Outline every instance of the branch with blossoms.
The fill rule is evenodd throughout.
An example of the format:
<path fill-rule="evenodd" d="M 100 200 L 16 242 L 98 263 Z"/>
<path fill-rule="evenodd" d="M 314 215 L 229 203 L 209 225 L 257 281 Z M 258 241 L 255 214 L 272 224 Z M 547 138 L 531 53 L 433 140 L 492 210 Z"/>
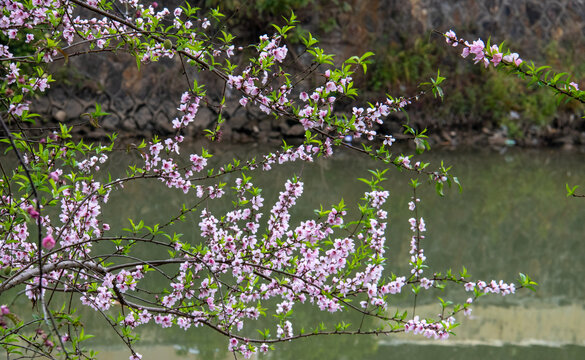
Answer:
<path fill-rule="evenodd" d="M 490 64 L 499 69 L 501 69 L 528 81 L 528 85 L 550 88 L 558 99 L 558 103 L 565 101 L 575 100 L 581 103 L 585 103 L 585 91 L 580 90 L 578 83 L 571 80 L 571 74 L 564 72 L 558 73 L 551 70 L 550 66 L 546 65 L 538 67 L 532 62 L 528 63 L 523 61 L 518 54 L 504 49 L 503 43 L 499 45 L 494 44 L 490 45 L 489 39 L 487 45 L 480 39 L 475 40 L 471 44 L 467 41 L 457 37 L 453 29 L 441 35 L 445 37 L 445 41 L 453 47 L 457 47 L 461 45 L 463 49 L 461 55 L 464 59 L 473 54 L 473 60 L 475 64 L 482 64 L 487 69 Z"/>
<path fill-rule="evenodd" d="M 443 97 L 439 72 L 423 91 L 412 96 L 389 96 L 341 116 L 334 111 L 340 100 L 359 96 L 352 77 L 357 70 L 366 71 L 372 52 L 336 63 L 310 34 L 302 39 L 311 66 L 295 74 L 289 74 L 287 37 L 297 22 L 294 14 L 272 35 L 261 35 L 257 43 L 244 46 L 253 53 L 243 67 L 231 63 L 236 54 L 234 36 L 223 30 L 223 16 L 217 8 L 207 14 L 187 4 L 172 11 L 132 0 L 116 1 L 45 0 L 21 1 L 4 0 L 0 29 L 10 42 L 0 46 L 3 141 L 10 157 L 1 159 L 3 176 L 0 186 L 0 293 L 23 293 L 33 306 L 32 310 L 4 304 L 0 321 L 0 345 L 9 355 L 75 358 L 92 357 L 79 344 L 89 338 L 81 322 L 74 318 L 73 303 L 95 311 L 129 349 L 131 360 L 143 357 L 133 349 L 140 327 L 151 322 L 162 328 L 178 327 L 185 330 L 202 326 L 226 336 L 226 350 L 247 358 L 270 349 L 275 344 L 309 336 L 387 334 L 408 332 L 445 340 L 457 325 L 456 315 L 471 313 L 470 303 L 489 293 L 507 295 L 536 284 L 523 274 L 517 285 L 500 281 L 472 281 L 465 268 L 458 274 L 429 272 L 423 248 L 426 225 L 418 210 L 420 201 L 415 190 L 425 177 L 443 195 L 443 184 L 460 183 L 442 163 L 434 172 L 416 156 L 429 148 L 426 132 L 405 126 L 405 132 L 416 148 L 415 154 L 392 154 L 396 134 L 379 133 L 379 128 L 392 112 L 401 111 L 428 93 Z M 170 121 L 175 133 L 167 138 L 150 137 L 131 149 L 140 155 L 131 159 L 125 175 L 115 179 L 105 176 L 102 168 L 110 162 L 118 139 L 114 133 L 107 144 L 88 144 L 71 136 L 72 127 L 61 123 L 57 130 L 41 128 L 39 138 L 31 139 L 28 125 L 36 123 L 37 115 L 30 112 L 30 104 L 54 82 L 49 64 L 61 59 L 115 51 L 133 54 L 138 65 L 179 57 L 189 87 L 176 102 L 181 115 Z M 229 89 L 238 93 L 240 107 L 254 107 L 272 117 L 283 117 L 305 127 L 304 143 L 243 160 L 215 164 L 211 150 L 188 154 L 184 133 L 192 126 L 202 105 L 217 109 L 217 122 L 205 132 L 211 140 L 220 141 Z M 372 172 L 360 202 L 350 205 L 360 213 L 352 219 L 344 202 L 318 209 L 314 215 L 292 221 L 292 213 L 305 192 L 302 171 L 292 171 L 283 184 L 272 184 L 273 190 L 256 186 L 256 180 L 269 175 L 280 165 L 331 158 L 342 147 L 377 160 L 382 170 Z M 391 198 L 382 181 L 391 167 L 412 173 L 411 230 L 410 273 L 386 276 L 388 205 Z M 107 205 L 113 195 L 132 198 L 128 185 L 141 186 L 154 182 L 161 189 L 179 193 L 185 201 L 174 212 L 161 214 L 153 224 L 136 217 L 117 234 L 110 228 Z M 313 306 L 325 315 L 355 313 L 373 323 L 320 325 L 309 333 L 298 326 L 293 315 L 303 303 Z M 416 301 L 425 291 L 448 286 L 463 288 L 474 295 L 453 303 L 440 300 L 438 317 L 416 315 Z M 187 67 L 208 72 L 223 83 L 220 100 L 211 100 L 205 85 L 187 77 Z M 413 306 L 390 314 L 388 302 L 406 289 L 413 290 Z M 13 41 L 23 40 L 35 49 L 27 57 L 13 57 Z M 198 223 L 189 230 L 196 239 L 184 239 L 179 224 Z M 315 87 L 308 87 L 303 80 L 319 71 L 323 75 Z M 278 199 L 269 206 L 264 195 L 268 190 L 279 191 Z M 104 114 L 97 104 L 89 122 L 95 125 Z M 259 322 L 272 330 L 250 335 Z M 349 135 L 362 147 L 342 142 Z M 479 43 L 469 49 L 479 58 Z M 499 54 L 493 52 L 485 56 L 497 61 Z M 40 315 L 43 321 L 24 320 Z M 225 198 L 232 204 L 225 211 Z"/>
<path fill-rule="evenodd" d="M 559 73 L 552 71 L 550 66 L 546 65 L 538 67 L 532 62 L 528 63 L 524 62 L 517 53 L 512 53 L 508 50 L 503 50 L 503 43 L 499 45 L 485 45 L 481 39 L 477 39 L 470 44 L 463 39 L 457 37 L 453 29 L 445 33 L 435 32 L 444 36 L 446 43 L 454 47 L 463 46 L 461 57 L 466 58 L 471 54 L 475 55 L 473 59 L 475 64 L 482 63 L 486 69 L 491 64 L 495 67 L 526 80 L 528 79 L 528 85 L 549 88 L 557 98 L 557 104 L 573 100 L 581 103 L 585 103 L 585 91 L 579 89 L 579 84 L 571 79 L 571 75 L 566 72 Z M 566 185 L 567 197 L 585 197 L 585 195 L 577 194 L 576 191 L 579 186 L 570 187 L 567 183 Z"/>

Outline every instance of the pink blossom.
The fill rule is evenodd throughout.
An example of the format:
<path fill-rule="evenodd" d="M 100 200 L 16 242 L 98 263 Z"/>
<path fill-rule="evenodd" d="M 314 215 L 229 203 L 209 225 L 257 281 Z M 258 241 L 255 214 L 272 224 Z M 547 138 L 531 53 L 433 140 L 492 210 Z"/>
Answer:
<path fill-rule="evenodd" d="M 229 351 L 234 351 L 238 343 L 238 340 L 234 338 L 230 338 L 229 343 Z"/>
<path fill-rule="evenodd" d="M 336 91 L 337 87 L 335 83 L 331 81 L 330 81 L 326 83 L 325 88 L 327 93 L 331 92 Z"/>
<path fill-rule="evenodd" d="M 285 58 L 287 54 L 288 50 L 286 46 L 282 46 L 282 47 L 277 48 L 273 51 L 273 55 L 275 59 L 279 62 L 282 62 Z"/>
<path fill-rule="evenodd" d="M 465 58 L 470 54 L 470 50 L 468 46 L 465 46 L 462 51 L 461 55 L 464 59 Z"/>
<path fill-rule="evenodd" d="M 148 323 L 152 317 L 152 316 L 147 310 L 143 310 L 143 312 L 139 313 L 138 316 L 141 323 L 144 324 Z"/>
<path fill-rule="evenodd" d="M 430 280 L 425 277 L 420 280 L 420 283 L 423 288 L 428 289 L 434 284 L 434 281 L 432 280 Z"/>
<path fill-rule="evenodd" d="M 474 41 L 470 46 L 469 44 L 469 52 L 475 55 L 475 59 L 474 57 L 475 63 L 476 63 L 484 59 L 485 55 L 484 50 L 485 46 L 482 40 L 480 39 Z"/>
<path fill-rule="evenodd" d="M 31 205 L 29 206 L 28 206 L 26 210 L 27 210 L 28 214 L 34 219 L 38 219 L 40 216 L 39 212 Z"/>
<path fill-rule="evenodd" d="M 172 315 L 156 315 L 154 318 L 155 322 L 161 326 L 163 328 L 167 328 L 172 326 Z"/>
<path fill-rule="evenodd" d="M 52 171 L 54 172 L 49 173 L 48 177 L 56 182 L 57 180 L 58 182 L 59 177 L 59 173 L 56 171 Z"/>
<path fill-rule="evenodd" d="M 492 45 L 489 50 L 489 54 L 493 57 L 492 58 L 491 60 L 494 65 L 495 66 L 496 66 L 501 62 L 503 55 L 499 50 L 499 47 L 496 45 Z"/>
<path fill-rule="evenodd" d="M 396 163 L 401 165 L 405 167 L 406 168 L 410 168 L 411 166 L 409 157 L 401 155 L 395 160 Z"/>
<path fill-rule="evenodd" d="M 34 82 L 33 87 L 33 89 L 37 89 L 42 92 L 43 92 L 48 88 L 50 87 L 49 83 L 47 78 L 41 78 Z"/>
<path fill-rule="evenodd" d="M 515 66 L 519 66 L 523 61 L 519 58 L 519 54 L 515 53 L 513 53 L 503 56 L 503 61 L 510 64 L 514 64 Z"/>
<path fill-rule="evenodd" d="M 17 116 L 21 116 L 24 112 L 29 110 L 29 106 L 28 102 L 24 102 L 26 103 L 19 103 L 15 105 L 16 104 L 10 104 L 8 112 Z"/>
<path fill-rule="evenodd" d="M 465 284 L 464 287 L 466 291 L 473 291 L 475 287 L 475 283 L 471 282 L 469 282 Z"/>
<path fill-rule="evenodd" d="M 233 88 L 240 89 L 242 88 L 243 80 L 244 79 L 240 76 L 238 76 L 228 75 L 228 78 L 227 85 Z"/>
<path fill-rule="evenodd" d="M 389 135 L 385 135 L 384 138 L 383 144 L 389 147 L 395 142 L 395 138 L 393 136 Z"/>
<path fill-rule="evenodd" d="M 225 51 L 228 58 L 234 55 L 234 45 L 230 45 Z"/>
<path fill-rule="evenodd" d="M 47 249 L 50 250 L 54 247 L 56 243 L 54 239 L 51 235 L 47 235 L 46 237 L 42 239 L 42 246 Z"/>
<path fill-rule="evenodd" d="M 459 44 L 458 43 L 457 38 L 455 33 L 453 30 L 449 30 L 449 31 L 445 33 L 445 39 L 447 43 L 448 44 L 450 44 L 455 47 Z"/>
<path fill-rule="evenodd" d="M 181 317 L 177 319 L 177 325 L 181 328 L 186 331 L 187 330 L 191 327 L 192 323 L 190 319 L 189 318 Z"/>

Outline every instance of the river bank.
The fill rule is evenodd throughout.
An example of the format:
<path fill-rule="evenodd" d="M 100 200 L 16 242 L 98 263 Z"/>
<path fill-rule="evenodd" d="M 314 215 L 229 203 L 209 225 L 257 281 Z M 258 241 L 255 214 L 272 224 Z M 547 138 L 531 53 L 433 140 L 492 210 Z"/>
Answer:
<path fill-rule="evenodd" d="M 585 121 L 581 118 L 585 110 L 575 104 L 558 107 L 552 94 L 543 89 L 528 89 L 524 82 L 496 71 L 487 71 L 460 57 L 458 51 L 446 45 L 441 37 L 433 32 L 452 29 L 468 40 L 491 37 L 493 43 L 504 41 L 525 60 L 533 60 L 540 65 L 549 64 L 557 71 L 568 71 L 576 79 L 585 72 L 582 60 L 585 50 L 580 41 L 584 27 L 581 14 L 585 14 L 585 1 L 550 1 L 545 4 L 537 0 L 455 1 L 449 3 L 429 1 L 408 1 L 393 3 L 374 1 L 290 1 L 259 1 L 244 10 L 238 2 L 213 3 L 199 2 L 202 17 L 211 5 L 221 5 L 229 20 L 212 26 L 224 26 L 236 35 L 236 44 L 245 46 L 231 58 L 232 63 L 244 65 L 253 52 L 247 45 L 258 41 L 258 36 L 271 31 L 270 22 L 278 23 L 293 10 L 298 17 L 298 26 L 286 41 L 290 55 L 284 65 L 292 73 L 301 73 L 311 62 L 299 38 L 309 32 L 320 39 L 320 45 L 326 53 L 336 54 L 336 65 L 348 57 L 370 51 L 376 54 L 366 76 L 355 73 L 354 80 L 361 90 L 360 100 L 353 102 L 346 99 L 334 107 L 338 114 L 350 114 L 353 107 L 384 99 L 384 94 L 409 97 L 419 92 L 418 85 L 436 74 L 438 68 L 446 78 L 444 102 L 427 96 L 407 108 L 408 117 L 401 113 L 390 114 L 378 131 L 400 137 L 403 122 L 420 130 L 428 127 L 433 144 L 493 146 L 550 147 L 574 148 L 585 146 Z M 178 57 L 136 67 L 136 60 L 131 56 L 120 52 L 80 57 L 70 57 L 67 62 L 57 60 L 51 68 L 55 81 L 46 95 L 32 101 L 31 110 L 41 115 L 43 126 L 57 126 L 60 122 L 73 127 L 73 135 L 92 140 L 104 139 L 114 131 L 127 140 L 174 135 L 171 121 L 179 115 L 177 109 L 180 96 L 195 80 L 206 87 L 207 95 L 193 125 L 182 135 L 196 141 L 204 136 L 204 130 L 216 125 L 219 105 L 224 95 L 222 140 L 231 143 L 263 143 L 298 142 L 304 134 L 303 126 L 291 119 L 276 119 L 250 106 L 243 107 L 239 104 L 240 94 L 224 88 L 224 83 L 210 74 L 191 67 L 184 68 Z M 298 84 L 297 92 L 320 85 L 324 68 L 320 68 Z M 108 115 L 101 118 L 98 127 L 91 125 L 86 114 L 94 110 L 97 102 Z M 169 9 L 182 4 L 179 0 L 164 2 Z"/>

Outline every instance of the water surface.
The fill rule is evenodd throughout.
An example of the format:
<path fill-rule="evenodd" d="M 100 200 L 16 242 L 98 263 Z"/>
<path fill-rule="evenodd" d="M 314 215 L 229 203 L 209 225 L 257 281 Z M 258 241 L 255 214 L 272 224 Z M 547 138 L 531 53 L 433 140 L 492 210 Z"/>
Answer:
<path fill-rule="evenodd" d="M 459 270 L 464 264 L 475 279 L 512 281 L 521 272 L 528 274 L 540 284 L 536 293 L 524 291 L 515 296 L 482 298 L 471 315 L 448 341 L 440 343 L 408 335 L 381 337 L 321 337 L 281 345 L 268 356 L 272 359 L 388 359 L 408 357 L 421 358 L 467 359 L 471 357 L 482 359 L 504 358 L 519 359 L 572 359 L 585 357 L 585 291 L 580 281 L 585 272 L 584 212 L 585 200 L 565 197 L 565 183 L 574 184 L 585 182 L 585 168 L 582 163 L 582 154 L 548 150 L 509 150 L 502 153 L 489 150 L 461 149 L 456 151 L 436 150 L 423 157 L 436 166 L 441 160 L 453 166 L 453 171 L 462 181 L 463 193 L 451 189 L 443 199 L 436 195 L 431 185 L 420 187 L 420 215 L 426 219 L 428 233 L 423 245 L 432 271 Z M 325 207 L 344 199 L 347 204 L 355 203 L 368 188 L 356 177 L 369 177 L 367 171 L 381 165 L 357 154 L 340 152 L 333 159 L 312 164 L 290 164 L 267 174 L 258 171 L 255 184 L 264 186 L 265 207 L 271 207 L 292 171 L 301 176 L 305 184 L 305 192 L 292 214 L 298 219 L 309 216 L 321 203 Z M 149 329 L 142 344 L 145 354 L 173 353 L 176 358 L 204 359 L 213 358 L 231 358 L 225 350 L 225 339 L 206 330 L 187 332 L 177 329 L 169 332 Z M 389 205 L 390 222 L 387 245 L 390 271 L 406 273 L 409 232 L 407 204 L 412 194 L 406 181 L 413 175 L 391 169 L 384 184 L 391 194 Z M 175 200 L 166 193 L 158 195 L 142 188 L 143 196 L 150 206 L 137 202 L 124 203 L 124 209 L 130 213 L 138 209 L 142 216 L 155 218 L 171 204 L 185 200 L 179 193 Z M 435 296 L 448 297 L 465 296 L 455 292 L 435 293 L 419 299 L 418 314 L 435 314 L 438 310 Z M 237 147 L 217 157 L 216 161 L 234 156 L 242 158 L 258 150 L 245 147 Z M 328 316 L 317 311 L 301 314 L 297 313 L 297 321 Z M 194 223 L 187 224 L 187 235 L 197 241 L 197 232 Z M 399 296 L 396 305 L 408 306 L 412 303 L 408 296 Z M 118 353 L 103 352 L 104 358 L 116 357 Z M 225 181 L 233 181 L 235 176 L 229 175 Z M 360 321 L 349 316 L 348 321 Z"/>
<path fill-rule="evenodd" d="M 585 184 L 584 154 L 549 150 L 525 150 L 509 149 L 504 152 L 473 149 L 444 150 L 438 149 L 422 156 L 434 167 L 444 160 L 463 183 L 463 193 L 450 189 L 444 198 L 437 196 L 432 185 L 420 187 L 420 216 L 424 216 L 428 231 L 423 246 L 432 271 L 458 270 L 465 265 L 474 279 L 513 281 L 519 272 L 527 273 L 540 284 L 536 293 L 523 291 L 514 296 L 482 298 L 473 308 L 472 317 L 465 320 L 454 336 L 441 343 L 407 335 L 376 337 L 346 337 L 326 336 L 279 345 L 277 350 L 265 356 L 271 359 L 400 359 L 406 357 L 444 359 L 566 359 L 585 358 L 585 288 L 581 284 L 585 271 L 585 240 L 585 199 L 565 198 L 565 184 Z M 253 172 L 255 185 L 264 186 L 265 210 L 270 209 L 293 172 L 305 182 L 305 191 L 293 212 L 293 224 L 311 215 L 321 205 L 328 207 L 344 199 L 346 204 L 354 204 L 369 188 L 355 178 L 369 176 L 367 170 L 382 166 L 366 157 L 341 151 L 332 159 L 311 164 L 295 163 L 280 167 L 269 173 Z M 144 219 L 146 223 L 162 222 L 183 203 L 190 204 L 196 199 L 179 191 L 164 190 L 156 180 L 128 184 L 124 192 L 112 194 L 110 202 L 104 208 L 113 230 L 127 226 L 127 218 Z M 182 330 L 177 327 L 164 330 L 149 326 L 139 331 L 143 339 L 138 349 L 146 359 L 229 359 L 226 339 L 207 329 Z M 391 168 L 384 184 L 391 194 L 387 208 L 390 218 L 387 240 L 388 269 L 396 273 L 408 273 L 409 227 L 408 218 L 412 216 L 407 204 L 413 194 L 407 180 L 414 175 Z M 114 345 L 116 341 L 99 316 L 84 308 L 83 313 L 92 319 L 87 325 L 88 331 L 100 335 L 91 342 L 100 352 L 99 359 L 128 359 L 128 350 Z M 435 296 L 463 301 L 466 295 L 457 291 L 443 292 L 433 291 L 418 299 L 417 314 L 436 314 L 439 310 Z M 212 159 L 217 165 L 235 156 L 243 159 L 258 152 L 258 147 L 240 146 L 223 150 Z M 197 220 L 196 215 L 178 227 L 186 239 L 198 243 Z M 318 311 L 296 309 L 295 320 L 300 324 L 329 316 Z M 122 158 L 113 157 L 107 170 L 119 176 L 124 164 Z M 407 294 L 396 297 L 391 306 L 411 307 L 412 300 Z M 209 204 L 215 213 L 225 212 L 229 204 Z M 342 314 L 340 318 L 353 323 L 361 320 L 350 314 Z M 222 179 L 230 186 L 237 176 L 233 174 Z M 351 206 L 350 215 L 358 212 Z"/>

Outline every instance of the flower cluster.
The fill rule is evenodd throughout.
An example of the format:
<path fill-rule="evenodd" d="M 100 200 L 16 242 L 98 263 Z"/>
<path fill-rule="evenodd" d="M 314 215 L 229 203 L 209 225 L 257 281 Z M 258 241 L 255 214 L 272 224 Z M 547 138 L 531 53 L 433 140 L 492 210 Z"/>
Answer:
<path fill-rule="evenodd" d="M 201 98 L 197 96 L 190 95 L 187 91 L 181 97 L 181 103 L 178 109 L 179 110 L 185 113 L 180 119 L 177 118 L 172 121 L 173 129 L 181 129 L 186 127 L 193 122 L 198 111 Z"/>
<path fill-rule="evenodd" d="M 31 255 L 36 252 L 36 244 L 28 241 L 29 233 L 27 223 L 24 222 L 19 224 L 15 224 L 10 231 L 2 226 L 2 230 L 6 236 L 2 239 L 0 239 L 0 270 L 11 269 L 18 269 L 30 263 L 33 259 Z M 0 209 L 0 216 L 7 216 L 6 209 Z M 4 201 L 9 201 L 7 197 L 4 197 Z"/>
<path fill-rule="evenodd" d="M 511 283 L 510 284 L 506 283 L 502 280 L 499 281 L 493 280 L 488 283 L 484 281 L 480 280 L 475 283 L 471 282 L 465 283 L 464 287 L 466 291 L 472 291 L 477 290 L 482 293 L 485 294 L 491 293 L 498 294 L 505 296 L 510 294 L 514 294 L 516 289 L 515 284 Z"/>
<path fill-rule="evenodd" d="M 415 234 L 411 237 L 410 246 L 410 250 L 409 252 L 411 256 L 410 261 L 410 265 L 412 266 L 411 273 L 416 275 L 418 278 L 423 272 L 424 264 L 426 257 L 424 254 L 424 249 L 420 247 L 420 240 L 422 240 L 426 237 L 422 234 L 426 231 L 426 226 L 423 218 L 422 217 L 418 219 L 414 218 L 409 218 L 410 227 L 411 231 Z"/>
<path fill-rule="evenodd" d="M 9 315 L 10 314 L 10 310 L 8 306 L 4 305 L 1 305 L 0 308 L 0 327 L 3 327 L 1 328 L 5 329 L 7 328 L 7 324 L 4 317 L 5 315 Z"/>
<path fill-rule="evenodd" d="M 518 67 L 523 62 L 517 53 L 509 53 L 503 54 L 501 50 L 497 45 L 493 45 L 487 48 L 483 41 L 480 39 L 473 41 L 471 44 L 457 37 L 454 31 L 450 30 L 444 34 L 446 42 L 455 47 L 462 43 L 463 47 L 461 56 L 465 58 L 471 54 L 475 56 L 473 59 L 475 63 L 482 63 L 487 68 L 491 62 L 495 68 L 502 62 L 508 65 L 512 65 Z"/>
<path fill-rule="evenodd" d="M 405 333 L 411 332 L 416 335 L 416 334 L 420 334 L 428 338 L 431 338 L 445 340 L 449 337 L 449 333 L 446 329 L 446 323 L 442 322 L 433 322 L 429 323 L 424 319 L 420 320 L 419 316 L 415 316 L 415 317 L 407 322 L 405 326 Z M 453 322 L 456 320 L 454 318 L 450 318 L 449 322 Z"/>
<path fill-rule="evenodd" d="M 456 321 L 450 316 L 437 322 L 387 315 L 389 300 L 408 286 L 416 293 L 453 280 L 478 297 L 490 293 L 505 295 L 515 293 L 515 284 L 464 280 L 437 276 L 421 277 L 427 261 L 420 243 L 426 230 L 425 220 L 416 213 L 411 219 L 410 274 L 385 276 L 388 249 L 387 234 L 390 193 L 376 181 L 371 181 L 359 204 L 360 215 L 353 218 L 342 200 L 338 205 L 322 207 L 310 216 L 299 216 L 294 210 L 305 190 L 301 171 L 287 178 L 274 201 L 252 180 L 280 165 L 331 157 L 343 138 L 379 138 L 382 145 L 375 151 L 364 145 L 363 153 L 416 174 L 424 173 L 439 184 L 450 180 L 446 171 L 430 172 L 410 155 L 391 156 L 387 150 L 396 140 L 391 134 L 377 134 L 378 128 L 393 111 L 401 110 L 416 98 L 386 98 L 367 107 L 355 107 L 344 117 L 336 115 L 335 102 L 354 95 L 353 70 L 366 65 L 366 56 L 352 57 L 336 68 L 330 57 L 305 39 L 314 63 L 307 72 L 311 73 L 323 66 L 323 81 L 310 88 L 300 89 L 285 70 L 289 51 L 285 34 L 295 21 L 293 16 L 274 36 L 261 35 L 252 57 L 242 69 L 228 60 L 236 50 L 231 35 L 212 26 L 222 16 L 217 9 L 202 17 L 201 10 L 187 6 L 169 10 L 154 2 L 145 6 L 137 0 L 121 0 L 122 8 L 108 9 L 99 1 L 34 0 L 30 2 L 1 0 L 0 31 L 12 41 L 0 46 L 1 90 L 5 102 L 3 112 L 22 129 L 8 134 L 11 153 L 17 156 L 12 178 L 0 178 L 0 270 L 5 274 L 0 285 L 0 293 L 17 286 L 35 304 L 41 304 L 43 321 L 57 334 L 69 316 L 55 316 L 52 292 L 61 291 L 77 296 L 83 305 L 100 312 L 119 313 L 107 321 L 124 329 L 116 332 L 131 351 L 131 360 L 143 357 L 132 349 L 134 328 L 151 322 L 163 328 L 207 326 L 227 336 L 229 351 L 248 357 L 268 350 L 268 343 L 291 340 L 305 336 L 296 327 L 294 313 L 303 303 L 328 314 L 355 310 L 363 317 L 384 321 L 389 333 L 399 330 L 445 340 Z M 183 65 L 209 71 L 226 83 L 226 95 L 237 90 L 241 106 L 257 106 L 261 111 L 294 120 L 306 130 L 306 142 L 248 160 L 215 166 L 208 151 L 185 153 L 186 129 L 193 124 L 202 105 L 224 110 L 225 102 L 217 103 L 184 71 L 191 88 L 177 99 L 180 116 L 170 121 L 175 132 L 171 137 L 147 139 L 135 148 L 142 156 L 128 167 L 125 177 L 106 180 L 102 168 L 115 147 L 72 141 L 69 127 L 63 124 L 57 133 L 44 128 L 37 142 L 20 126 L 35 117 L 28 113 L 36 95 L 46 90 L 53 78 L 40 66 L 62 57 L 81 56 L 80 45 L 89 46 L 89 53 L 114 50 L 134 53 L 138 64 L 179 57 Z M 159 186 L 178 192 L 185 200 L 174 214 L 163 214 L 156 225 L 133 220 L 120 234 L 113 234 L 103 212 L 113 192 L 124 194 L 125 184 L 142 182 L 154 178 Z M 473 55 L 475 63 L 520 66 L 518 54 L 504 54 L 498 46 L 486 46 L 480 39 L 469 44 L 450 32 L 444 35 L 451 45 L 464 45 L 463 56 Z M 75 333 L 67 331 L 58 347 L 43 335 L 47 357 L 67 357 Z M 248 327 L 268 312 L 274 337 L 250 338 Z M 38 46 L 33 56 L 14 58 L 13 39 Z M 183 240 L 174 225 L 181 221 L 192 225 L 198 241 Z M 153 290 L 148 283 L 153 270 L 166 284 Z M 11 311 L 1 306 L 0 326 L 4 328 Z M 408 209 L 417 211 L 419 199 L 414 195 Z M 219 115 L 215 132 L 219 134 L 223 118 Z M 148 259 L 141 254 L 142 247 L 150 249 Z M 337 333 L 360 333 L 340 327 Z M 37 66 L 32 72 L 22 60 Z M 76 331 L 76 324 L 67 323 L 67 328 Z M 470 313 L 469 300 L 462 311 Z M 425 137 L 413 132 L 416 141 Z"/>

